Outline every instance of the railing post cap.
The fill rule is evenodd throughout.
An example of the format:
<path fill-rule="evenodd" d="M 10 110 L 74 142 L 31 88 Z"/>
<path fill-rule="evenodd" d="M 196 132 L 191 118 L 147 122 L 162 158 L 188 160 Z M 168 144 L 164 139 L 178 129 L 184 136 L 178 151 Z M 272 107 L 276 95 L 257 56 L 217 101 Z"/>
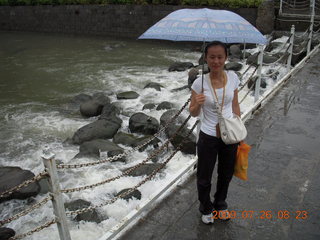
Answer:
<path fill-rule="evenodd" d="M 42 158 L 47 160 L 52 159 L 55 157 L 55 154 L 51 152 L 50 148 L 48 148 L 50 147 L 46 145 L 46 147 L 45 145 L 42 151 L 42 155 L 41 156 Z"/>

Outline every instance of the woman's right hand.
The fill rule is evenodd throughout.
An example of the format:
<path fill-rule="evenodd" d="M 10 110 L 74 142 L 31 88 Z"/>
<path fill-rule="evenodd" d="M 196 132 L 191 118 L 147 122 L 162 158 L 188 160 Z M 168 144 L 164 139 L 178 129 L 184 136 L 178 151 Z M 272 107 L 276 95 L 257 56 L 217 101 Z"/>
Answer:
<path fill-rule="evenodd" d="M 203 105 L 205 101 L 205 95 L 201 93 L 202 94 L 196 94 L 195 96 L 195 100 L 198 105 Z"/>

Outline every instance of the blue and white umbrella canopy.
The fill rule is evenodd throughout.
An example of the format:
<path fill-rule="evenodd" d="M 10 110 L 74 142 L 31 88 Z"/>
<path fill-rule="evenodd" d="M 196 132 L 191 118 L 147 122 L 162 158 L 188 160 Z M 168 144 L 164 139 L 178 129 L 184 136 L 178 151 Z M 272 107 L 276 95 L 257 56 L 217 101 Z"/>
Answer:
<path fill-rule="evenodd" d="M 215 40 L 227 43 L 247 43 L 266 44 L 267 40 L 257 29 L 246 20 L 237 14 L 226 10 L 215 10 L 204 8 L 200 9 L 183 9 L 175 11 L 171 13 L 148 29 L 148 30 L 139 37 L 139 39 L 156 39 L 178 41 L 196 41 L 209 42 Z"/>

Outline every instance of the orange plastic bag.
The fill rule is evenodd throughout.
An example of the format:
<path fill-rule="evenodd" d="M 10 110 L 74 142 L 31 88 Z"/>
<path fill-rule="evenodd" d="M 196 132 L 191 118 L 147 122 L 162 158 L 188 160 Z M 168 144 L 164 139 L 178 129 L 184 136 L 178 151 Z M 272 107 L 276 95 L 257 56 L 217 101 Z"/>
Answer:
<path fill-rule="evenodd" d="M 237 154 L 234 171 L 234 176 L 235 176 L 243 180 L 247 180 L 247 176 L 248 160 L 248 155 L 250 151 L 251 148 L 252 147 L 247 144 L 243 142 L 241 142 L 237 150 Z"/>

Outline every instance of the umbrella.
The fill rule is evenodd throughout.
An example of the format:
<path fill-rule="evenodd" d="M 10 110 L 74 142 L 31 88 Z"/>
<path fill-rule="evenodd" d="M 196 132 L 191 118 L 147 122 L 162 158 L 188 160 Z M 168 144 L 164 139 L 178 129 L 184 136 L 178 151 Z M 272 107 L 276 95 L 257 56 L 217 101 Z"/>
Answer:
<path fill-rule="evenodd" d="M 265 44 L 267 41 L 265 37 L 252 25 L 246 20 L 237 14 L 226 10 L 214 10 L 206 8 L 200 9 L 181 9 L 173 12 L 168 15 L 155 24 L 139 37 L 139 39 L 156 39 L 178 41 L 200 41 L 207 42 L 217 40 L 226 43 L 248 43 Z"/>

